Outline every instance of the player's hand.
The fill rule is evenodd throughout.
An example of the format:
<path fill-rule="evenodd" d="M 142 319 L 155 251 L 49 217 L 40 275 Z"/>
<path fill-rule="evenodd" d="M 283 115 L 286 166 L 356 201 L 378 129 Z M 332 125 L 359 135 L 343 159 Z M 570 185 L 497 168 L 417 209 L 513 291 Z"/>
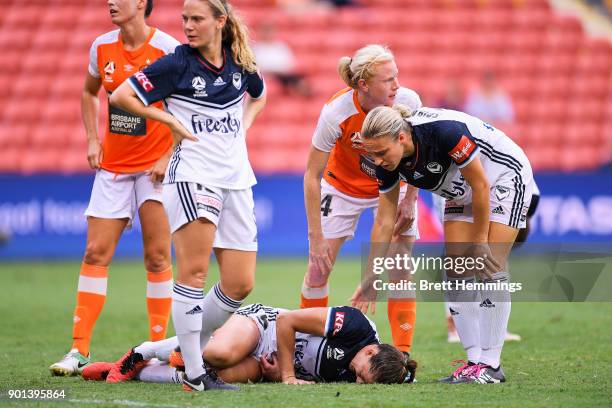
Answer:
<path fill-rule="evenodd" d="M 311 265 L 315 267 L 317 271 L 321 274 L 321 279 L 328 276 L 331 272 L 332 266 L 332 251 L 326 239 L 322 237 L 314 237 L 309 239 L 309 261 Z"/>
<path fill-rule="evenodd" d="M 277 356 L 275 352 L 268 355 L 267 354 L 262 356 L 259 362 L 260 367 L 262 372 L 262 376 L 267 380 L 273 382 L 281 382 L 282 380 L 280 369 L 278 362 Z"/>
<path fill-rule="evenodd" d="M 294 376 L 291 376 L 286 378 L 282 381 L 284 384 L 297 385 L 314 384 L 314 381 L 309 381 L 298 379 Z"/>
<path fill-rule="evenodd" d="M 153 183 L 163 182 L 165 176 L 165 172 L 170 159 L 170 155 L 164 154 L 151 168 L 146 171 L 150 178 Z"/>
<path fill-rule="evenodd" d="M 415 201 L 408 199 L 402 199 L 398 204 L 396 216 L 396 220 L 394 228 L 393 235 L 395 237 L 400 235 L 406 231 L 411 228 L 416 219 Z"/>
<path fill-rule="evenodd" d="M 495 259 L 492 254 L 488 243 L 474 243 L 470 249 L 470 253 L 472 257 L 476 260 L 481 257 L 484 261 L 484 267 L 480 268 L 476 267 L 475 270 L 481 279 L 492 279 L 492 275 L 500 270 L 500 266 Z M 476 265 L 480 264 L 477 261 Z"/>
<path fill-rule="evenodd" d="M 88 146 L 87 154 L 87 158 L 90 168 L 95 169 L 99 169 L 102 158 L 102 149 L 101 144 L 97 138 L 89 139 Z"/>
<path fill-rule="evenodd" d="M 362 286 L 360 283 L 349 300 L 352 307 L 356 308 L 362 312 L 362 313 L 367 314 L 369 310 L 373 316 L 376 311 L 376 302 L 372 301 L 364 300 L 365 296 L 362 290 Z"/>
<path fill-rule="evenodd" d="M 172 133 L 175 146 L 183 140 L 185 139 L 198 142 L 198 138 L 194 137 L 176 118 L 168 125 Z"/>

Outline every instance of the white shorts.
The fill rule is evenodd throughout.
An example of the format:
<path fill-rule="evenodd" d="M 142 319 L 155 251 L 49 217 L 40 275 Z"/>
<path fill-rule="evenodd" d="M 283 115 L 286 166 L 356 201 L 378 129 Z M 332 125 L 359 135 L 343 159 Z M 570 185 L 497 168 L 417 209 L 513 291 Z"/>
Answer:
<path fill-rule="evenodd" d="M 214 223 L 217 228 L 213 247 L 246 251 L 257 251 L 257 231 L 255 219 L 252 189 L 235 190 L 223 189 L 216 187 L 207 187 L 203 185 L 191 182 L 177 182 L 170 184 L 165 184 L 163 188 L 163 203 L 167 213 L 172 233 L 184 225 L 197 219 L 204 218 Z"/>
<path fill-rule="evenodd" d="M 93 185 L 91 197 L 85 215 L 99 218 L 114 219 L 119 219 L 128 218 L 128 228 L 132 225 L 136 212 L 145 201 L 150 200 L 162 202 L 162 183 L 152 183 L 149 175 L 144 172 L 124 174 L 113 173 L 102 169 L 97 170 Z"/>
<path fill-rule="evenodd" d="M 529 163 L 522 163 L 523 167 L 519 173 L 505 166 L 496 164 L 488 160 L 483 160 L 482 163 L 490 185 L 490 220 L 519 229 L 526 227 L 527 212 L 529 208 L 535 184 Z M 472 205 L 472 189 L 458 171 L 455 180 L 455 189 L 465 190 L 464 194 L 451 200 L 446 200 L 444 215 L 444 221 L 458 221 L 473 222 Z"/>
<path fill-rule="evenodd" d="M 321 180 L 321 222 L 323 235 L 327 239 L 341 238 L 346 237 L 349 239 L 353 238 L 358 224 L 359 218 L 365 209 L 372 208 L 375 218 L 377 213 L 379 197 L 368 199 L 352 197 L 339 191 L 325 180 Z M 419 239 L 417 218 L 418 214 L 415 207 L 415 221 L 411 227 L 400 235 L 405 236 L 413 236 L 417 239 Z M 405 185 L 401 187 L 399 200 L 402 200 L 406 194 L 407 186 Z"/>
<path fill-rule="evenodd" d="M 277 351 L 276 324 L 276 317 L 282 312 L 286 311 L 286 309 L 270 307 L 258 303 L 245 306 L 238 309 L 234 314 L 242 315 L 248 317 L 256 323 L 259 331 L 259 340 L 255 350 L 250 354 L 259 361 L 262 356 L 271 354 Z"/>

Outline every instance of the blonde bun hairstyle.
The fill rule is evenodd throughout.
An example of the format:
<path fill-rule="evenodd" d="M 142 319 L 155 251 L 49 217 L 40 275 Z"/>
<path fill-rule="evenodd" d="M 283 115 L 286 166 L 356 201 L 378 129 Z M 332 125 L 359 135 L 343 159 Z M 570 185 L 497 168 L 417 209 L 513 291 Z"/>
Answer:
<path fill-rule="evenodd" d="M 380 106 L 373 109 L 367 114 L 362 127 L 361 136 L 364 139 L 371 139 L 386 136 L 391 136 L 393 140 L 397 139 L 401 130 L 408 134 L 410 131 L 410 124 L 405 120 L 412 115 L 412 111 L 406 106 L 400 104 L 396 104 L 392 107 Z"/>
<path fill-rule="evenodd" d="M 390 49 L 386 46 L 376 44 L 372 44 L 357 50 L 353 57 L 344 56 L 340 58 L 338 65 L 338 71 L 341 78 L 350 88 L 357 89 L 358 85 L 358 81 L 362 79 L 366 81 L 370 79 L 374 74 L 374 68 L 377 64 L 385 62 L 394 61 L 394 57 Z"/>

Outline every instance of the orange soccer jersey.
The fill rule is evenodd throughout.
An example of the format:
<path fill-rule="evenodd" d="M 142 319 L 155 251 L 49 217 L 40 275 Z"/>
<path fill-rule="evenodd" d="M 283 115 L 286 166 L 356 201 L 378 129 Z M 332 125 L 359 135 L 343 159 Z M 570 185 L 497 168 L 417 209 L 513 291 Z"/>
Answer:
<path fill-rule="evenodd" d="M 151 167 L 172 145 L 172 139 L 170 131 L 166 126 L 158 122 L 145 119 L 109 105 L 108 120 L 103 145 L 103 154 L 101 166 L 105 170 L 116 173 L 133 173 L 142 171 Z M 115 30 L 99 37 L 94 41 L 90 51 L 89 73 L 93 76 L 101 79 L 104 88 L 109 95 L 127 78 L 167 54 L 173 52 L 179 43 L 175 39 L 159 30 L 152 28 L 149 36 L 141 47 L 132 51 L 125 51 L 119 30 Z M 164 108 L 160 102 L 153 105 L 159 108 Z"/>
<path fill-rule="evenodd" d="M 312 143 L 315 148 L 330 154 L 324 174 L 324 179 L 342 193 L 359 198 L 375 198 L 379 195 L 374 163 L 363 149 L 355 146 L 353 142 L 354 137 L 359 135 L 366 115 L 359 103 L 356 90 L 347 88 L 340 91 L 329 100 L 322 110 Z M 395 102 L 405 104 L 413 110 L 421 106 L 420 99 L 415 92 L 405 88 L 399 88 Z"/>

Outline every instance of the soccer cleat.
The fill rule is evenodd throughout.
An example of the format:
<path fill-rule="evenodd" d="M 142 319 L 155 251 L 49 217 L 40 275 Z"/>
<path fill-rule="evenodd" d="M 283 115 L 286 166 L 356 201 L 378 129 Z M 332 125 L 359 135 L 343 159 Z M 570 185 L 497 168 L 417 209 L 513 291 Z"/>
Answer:
<path fill-rule="evenodd" d="M 188 378 L 186 374 L 182 372 L 182 379 L 183 389 L 189 392 L 196 391 L 200 392 L 210 390 L 221 390 L 234 391 L 239 390 L 239 387 L 226 383 L 217 376 L 215 372 L 211 370 L 192 380 Z"/>
<path fill-rule="evenodd" d="M 106 362 L 96 362 L 86 366 L 83 370 L 81 374 L 84 380 L 89 381 L 105 381 L 111 369 L 114 365 L 114 363 Z"/>
<path fill-rule="evenodd" d="M 181 371 L 184 371 L 184 362 L 183 360 L 181 351 L 175 349 L 170 353 L 169 358 L 169 365 Z"/>
<path fill-rule="evenodd" d="M 147 363 L 149 360 L 144 360 L 142 354 L 135 352 L 133 348 L 126 352 L 121 359 L 114 363 L 106 379 L 106 382 L 113 383 L 121 382 L 133 379 Z"/>
<path fill-rule="evenodd" d="M 407 371 L 406 374 L 405 379 L 404 377 L 403 383 L 412 383 L 416 382 L 416 376 L 412 373 L 409 371 Z M 408 352 L 402 352 L 402 353 L 404 356 L 406 362 L 410 361 L 410 353 Z"/>
<path fill-rule="evenodd" d="M 52 375 L 57 376 L 73 376 L 81 374 L 83 368 L 91 362 L 90 356 L 84 356 L 76 349 L 72 349 L 60 361 L 50 366 L 49 369 Z"/>
<path fill-rule="evenodd" d="M 470 376 L 472 372 L 479 365 L 471 362 L 467 362 L 463 360 L 457 360 L 453 361 L 452 365 L 455 366 L 460 365 L 451 375 L 442 378 L 437 381 L 445 383 L 450 383 L 457 384 L 462 382 Z"/>
<path fill-rule="evenodd" d="M 480 368 L 479 370 L 474 370 L 471 376 L 473 382 L 481 384 L 485 384 L 504 383 L 506 380 L 501 365 L 497 369 L 493 369 L 490 365 L 479 364 Z"/>

